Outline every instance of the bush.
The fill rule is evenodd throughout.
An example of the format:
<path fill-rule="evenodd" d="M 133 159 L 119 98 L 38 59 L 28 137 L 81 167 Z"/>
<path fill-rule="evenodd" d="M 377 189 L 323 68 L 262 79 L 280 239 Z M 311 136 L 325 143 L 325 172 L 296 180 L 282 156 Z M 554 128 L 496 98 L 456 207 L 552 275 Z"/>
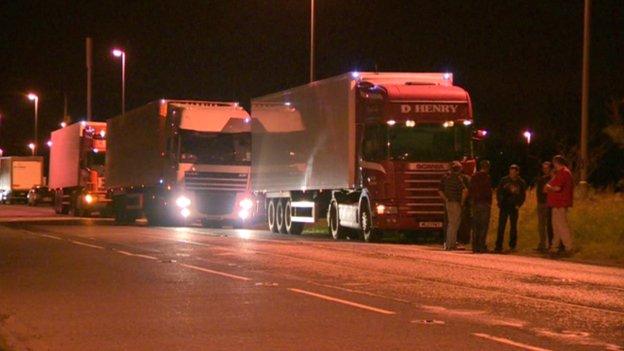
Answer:
<path fill-rule="evenodd" d="M 624 195 L 620 193 L 606 192 L 597 192 L 592 189 L 586 199 L 575 198 L 574 206 L 570 211 L 568 216 L 573 234 L 573 244 L 578 251 L 573 255 L 573 259 L 619 265 L 624 265 Z M 535 190 L 527 191 L 527 200 L 520 212 L 518 227 L 518 250 L 523 253 L 533 253 L 539 242 L 539 236 L 537 226 L 537 204 Z M 488 237 L 488 248 L 494 248 L 498 223 L 498 209 L 494 205 Z M 508 245 L 508 225 L 504 246 Z"/>

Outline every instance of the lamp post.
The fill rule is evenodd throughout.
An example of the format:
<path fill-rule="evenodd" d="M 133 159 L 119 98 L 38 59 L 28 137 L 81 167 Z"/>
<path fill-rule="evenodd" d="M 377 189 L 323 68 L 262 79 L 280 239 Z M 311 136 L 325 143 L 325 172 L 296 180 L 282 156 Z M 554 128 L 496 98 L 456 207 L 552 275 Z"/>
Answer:
<path fill-rule="evenodd" d="M 38 140 L 38 101 L 39 99 L 37 95 L 33 93 L 29 93 L 27 96 L 29 100 L 34 102 L 34 116 L 35 120 L 34 129 L 34 143 L 31 143 L 33 145 L 32 149 L 32 153 L 34 157 L 36 151 Z"/>
<path fill-rule="evenodd" d="M 125 67 L 126 55 L 124 51 L 120 49 L 114 49 L 112 52 L 113 56 L 120 58 L 121 58 L 122 68 L 122 76 L 121 81 L 122 79 L 121 101 L 121 110 L 122 116 L 125 112 Z"/>
<path fill-rule="evenodd" d="M 315 72 L 314 71 L 315 67 L 314 66 L 314 58 L 315 56 L 314 51 L 315 45 L 314 47 L 315 17 L 315 1 L 311 0 L 310 6 L 310 82 L 314 81 Z"/>

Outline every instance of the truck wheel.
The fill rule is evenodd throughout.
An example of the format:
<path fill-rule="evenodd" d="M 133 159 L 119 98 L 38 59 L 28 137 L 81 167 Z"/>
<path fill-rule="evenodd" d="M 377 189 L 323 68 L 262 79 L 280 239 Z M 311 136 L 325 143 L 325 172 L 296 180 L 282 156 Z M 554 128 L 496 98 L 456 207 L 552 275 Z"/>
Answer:
<path fill-rule="evenodd" d="M 332 200 L 330 203 L 327 216 L 328 228 L 331 235 L 334 240 L 340 240 L 345 238 L 347 233 L 345 228 L 340 226 L 339 221 L 339 215 L 338 204 L 336 200 Z"/>
<path fill-rule="evenodd" d="M 75 195 L 75 194 L 71 196 L 70 205 L 70 215 L 76 217 L 81 217 L 83 216 L 83 212 L 81 208 L 79 208 L 80 195 Z"/>
<path fill-rule="evenodd" d="M 267 206 L 267 221 L 269 229 L 270 230 L 274 233 L 278 233 L 279 231 L 276 224 L 276 201 L 274 200 L 269 200 L 269 202 Z"/>
<path fill-rule="evenodd" d="M 133 224 L 137 217 L 137 214 L 133 212 L 132 213 L 126 209 L 126 200 L 124 195 L 120 195 L 113 199 L 113 205 L 112 203 L 113 208 L 115 224 L 120 225 L 124 225 Z"/>
<path fill-rule="evenodd" d="M 275 216 L 276 220 L 276 226 L 279 233 L 285 234 L 287 233 L 285 223 L 285 210 L 284 212 L 285 207 L 284 200 L 277 200 L 276 207 L 276 212 Z"/>
<path fill-rule="evenodd" d="M 296 222 L 292 222 L 291 216 L 292 212 L 291 201 L 287 199 L 284 209 L 284 222 L 285 228 L 287 233 L 293 235 L 300 235 L 304 228 L 304 223 Z"/>
<path fill-rule="evenodd" d="M 374 242 L 380 240 L 380 233 L 372 227 L 372 219 L 370 211 L 367 205 L 362 205 L 359 212 L 361 232 L 361 236 L 365 242 Z"/>

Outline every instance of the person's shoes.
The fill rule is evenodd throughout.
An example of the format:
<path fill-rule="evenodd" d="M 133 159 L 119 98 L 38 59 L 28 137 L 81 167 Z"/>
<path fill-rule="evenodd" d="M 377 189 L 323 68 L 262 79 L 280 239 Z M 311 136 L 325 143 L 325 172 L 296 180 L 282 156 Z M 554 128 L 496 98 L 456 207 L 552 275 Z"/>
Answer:
<path fill-rule="evenodd" d="M 458 244 L 455 246 L 455 250 L 466 250 L 466 249 L 463 245 L 459 244 Z"/>

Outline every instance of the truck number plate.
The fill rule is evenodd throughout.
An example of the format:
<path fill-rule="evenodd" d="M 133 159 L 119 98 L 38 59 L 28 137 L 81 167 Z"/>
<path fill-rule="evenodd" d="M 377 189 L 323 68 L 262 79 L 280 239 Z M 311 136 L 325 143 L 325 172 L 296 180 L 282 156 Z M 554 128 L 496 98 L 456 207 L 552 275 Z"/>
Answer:
<path fill-rule="evenodd" d="M 424 228 L 441 228 L 443 227 L 443 223 L 441 222 L 419 222 L 419 227 Z"/>

